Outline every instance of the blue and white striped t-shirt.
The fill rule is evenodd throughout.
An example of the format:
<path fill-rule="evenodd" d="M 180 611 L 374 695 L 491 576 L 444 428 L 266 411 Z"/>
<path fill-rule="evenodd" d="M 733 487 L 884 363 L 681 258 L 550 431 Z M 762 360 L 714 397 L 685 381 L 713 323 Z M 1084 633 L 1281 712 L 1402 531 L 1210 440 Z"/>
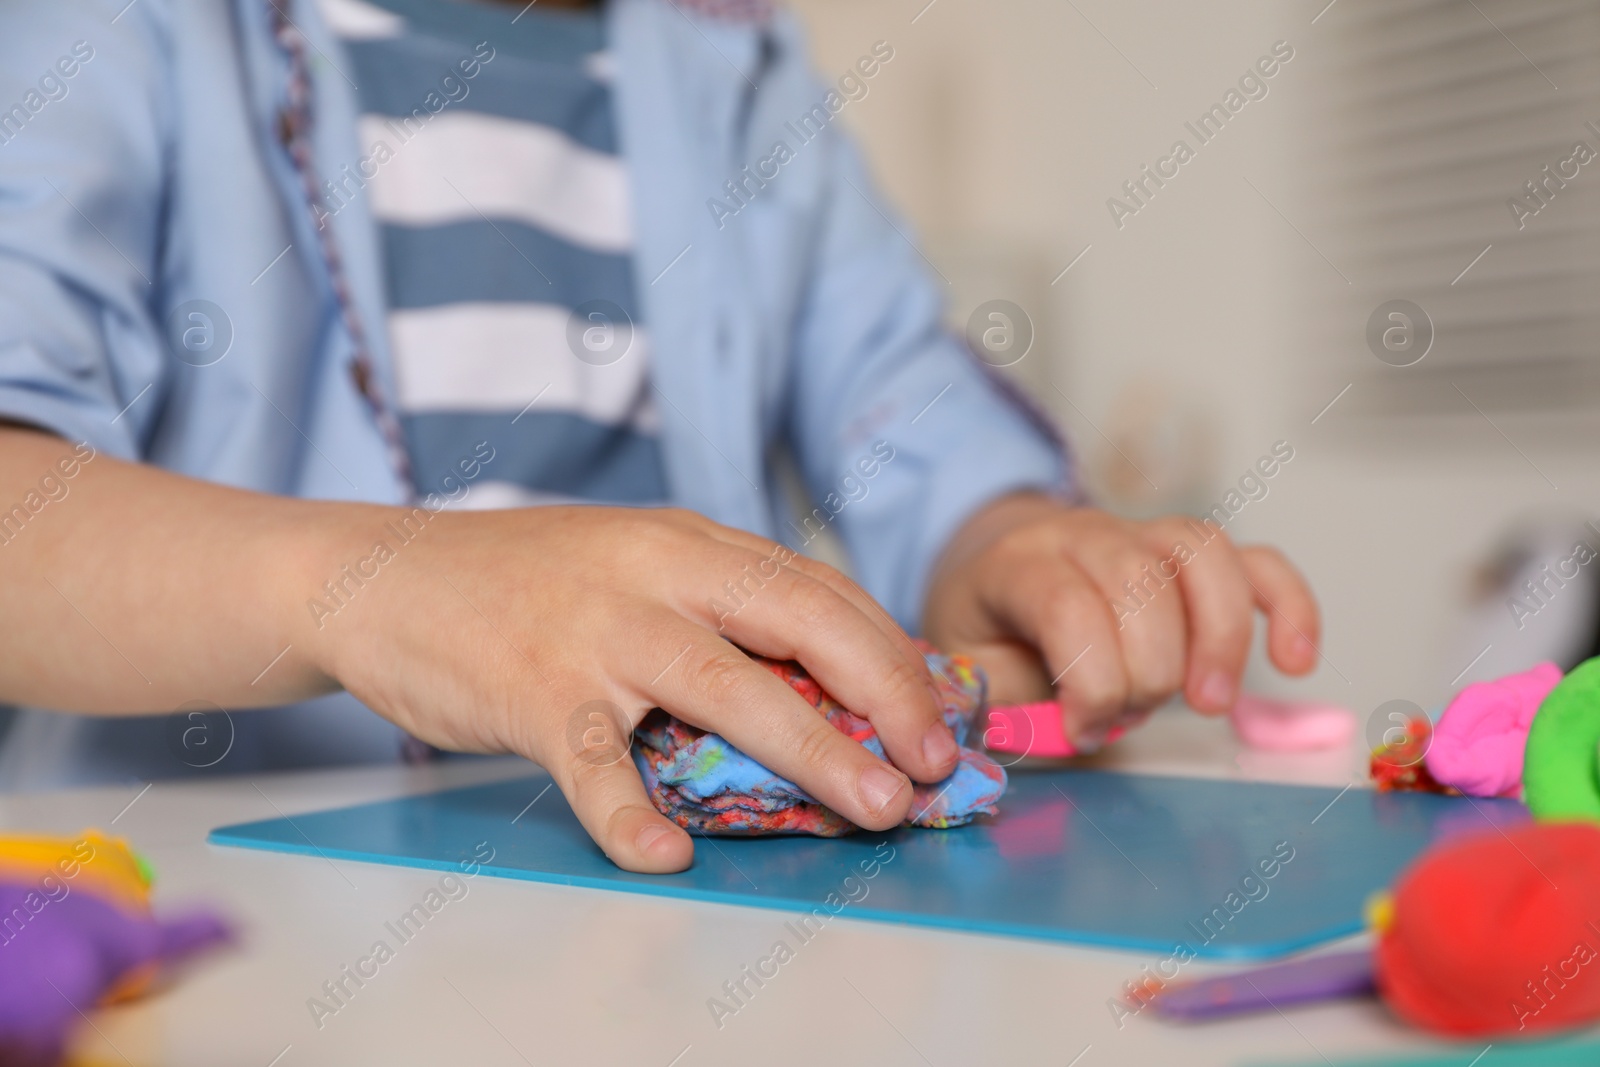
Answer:
<path fill-rule="evenodd" d="M 324 12 L 347 48 L 361 108 L 359 175 L 330 176 L 324 184 L 327 211 L 336 212 L 353 197 L 366 196 L 380 229 L 400 414 L 419 490 L 438 491 L 466 460 L 493 452 L 463 503 L 470 507 L 499 507 L 567 500 L 636 504 L 662 503 L 668 498 L 633 273 L 633 226 L 627 172 L 619 151 L 602 20 L 598 11 L 554 11 L 460 0 L 321 0 Z"/>

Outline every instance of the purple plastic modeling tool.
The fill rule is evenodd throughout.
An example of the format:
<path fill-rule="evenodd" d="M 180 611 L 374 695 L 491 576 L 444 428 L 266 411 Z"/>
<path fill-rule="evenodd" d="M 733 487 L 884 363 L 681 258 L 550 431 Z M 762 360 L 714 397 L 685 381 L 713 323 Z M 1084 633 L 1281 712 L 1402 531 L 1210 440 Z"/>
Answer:
<path fill-rule="evenodd" d="M 1302 960 L 1167 987 L 1156 994 L 1150 1008 L 1163 1017 L 1193 1021 L 1278 1008 L 1290 1005 L 1371 994 L 1375 989 L 1374 955 L 1368 950 L 1319 955 Z"/>

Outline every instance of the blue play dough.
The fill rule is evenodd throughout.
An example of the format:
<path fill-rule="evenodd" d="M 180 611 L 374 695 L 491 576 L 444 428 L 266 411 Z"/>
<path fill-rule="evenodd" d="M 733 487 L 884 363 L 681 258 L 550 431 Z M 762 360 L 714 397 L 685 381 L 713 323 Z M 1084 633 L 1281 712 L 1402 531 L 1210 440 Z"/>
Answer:
<path fill-rule="evenodd" d="M 1526 820 L 1526 809 L 1514 801 L 1322 788 L 1064 770 L 1014 773 L 1001 814 L 951 831 L 900 830 L 830 839 L 803 837 L 719 838 L 715 847 L 699 841 L 693 868 L 675 875 L 640 875 L 619 870 L 593 845 L 556 789 L 522 812 L 549 782 L 542 776 L 217 829 L 209 837 L 217 844 L 442 870 L 458 868 L 485 841 L 495 852 L 482 873 L 526 880 L 805 912 L 816 910 L 845 917 L 1113 947 L 1168 957 L 1179 944 L 1201 958 L 1257 959 L 1276 956 L 1360 931 L 1364 903 L 1437 837 Z"/>

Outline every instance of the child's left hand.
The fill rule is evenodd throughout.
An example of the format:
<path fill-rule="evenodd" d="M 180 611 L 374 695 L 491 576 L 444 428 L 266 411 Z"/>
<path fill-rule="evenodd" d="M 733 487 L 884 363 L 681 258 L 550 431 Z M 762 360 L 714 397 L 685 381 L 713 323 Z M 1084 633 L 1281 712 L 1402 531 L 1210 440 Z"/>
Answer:
<path fill-rule="evenodd" d="M 999 500 L 973 518 L 955 535 L 935 571 L 924 610 L 923 633 L 939 648 L 972 656 L 987 671 L 995 703 L 1031 702 L 1056 697 L 1068 736 L 1094 745 L 1118 719 L 1142 714 L 1181 691 L 1189 704 L 1206 714 L 1224 714 L 1234 705 L 1251 643 L 1256 609 L 1269 616 L 1268 655 L 1281 671 L 1299 675 L 1316 666 L 1319 619 L 1315 598 L 1298 571 L 1275 548 L 1235 545 L 1217 526 L 1181 516 L 1136 523 L 1093 509 L 1072 507 L 1037 494 L 1019 494 Z"/>

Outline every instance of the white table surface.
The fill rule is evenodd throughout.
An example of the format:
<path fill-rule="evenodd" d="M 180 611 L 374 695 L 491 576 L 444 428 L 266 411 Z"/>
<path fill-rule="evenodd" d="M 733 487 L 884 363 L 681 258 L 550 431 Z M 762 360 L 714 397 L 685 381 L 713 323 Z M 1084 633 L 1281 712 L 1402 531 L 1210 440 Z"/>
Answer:
<path fill-rule="evenodd" d="M 139 786 L 0 797 L 0 827 L 63 833 L 109 825 L 152 859 L 160 905 L 207 901 L 230 912 L 244 931 L 241 946 L 197 965 L 172 987 L 143 1002 L 98 1013 L 80 1048 L 95 1063 L 278 1067 L 318 1064 L 625 1064 L 645 1067 L 837 1063 L 897 1065 L 1052 1064 L 1086 1067 L 1307 1062 L 1375 1052 L 1444 1048 L 1393 1022 L 1376 1002 L 1355 1001 L 1185 1028 L 1140 1014 L 1118 1028 L 1107 1002 L 1152 959 L 1141 955 L 851 920 L 847 911 L 807 943 L 734 1015 L 716 1026 L 706 1003 L 784 934 L 782 912 L 477 877 L 319 1028 L 306 1002 L 387 933 L 383 925 L 418 902 L 439 876 L 420 870 L 212 847 L 204 837 L 215 826 L 537 772 L 516 760 L 483 760 L 421 768 L 377 768 L 154 784 L 140 796 Z M 1224 723 L 1169 711 L 1102 759 L 1106 765 L 1152 773 L 1344 785 L 1360 773 L 1360 741 L 1350 751 L 1291 757 L 1240 751 Z M 1184 975 L 1207 973 L 1197 962 Z"/>

